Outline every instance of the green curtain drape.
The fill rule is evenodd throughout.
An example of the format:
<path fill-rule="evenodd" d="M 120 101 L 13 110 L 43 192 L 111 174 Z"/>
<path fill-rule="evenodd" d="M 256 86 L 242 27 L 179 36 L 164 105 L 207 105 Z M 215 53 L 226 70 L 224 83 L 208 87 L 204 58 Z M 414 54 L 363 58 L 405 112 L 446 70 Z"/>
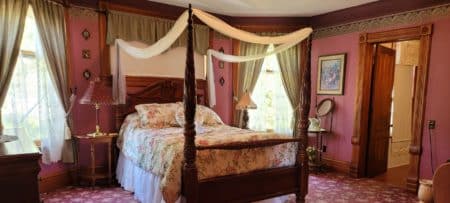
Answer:
<path fill-rule="evenodd" d="M 282 77 L 283 84 L 290 102 L 292 106 L 293 110 L 293 132 L 295 136 L 297 128 L 296 128 L 298 121 L 298 112 L 297 107 L 299 103 L 300 95 L 300 81 L 301 75 L 300 77 L 299 60 L 299 45 L 298 45 L 276 55 L 279 63 Z"/>
<path fill-rule="evenodd" d="M 115 39 L 119 38 L 128 41 L 140 41 L 151 45 L 163 37 L 171 29 L 175 22 L 174 20 L 165 19 L 147 16 L 116 11 L 108 11 L 107 34 L 107 44 L 114 44 Z M 194 24 L 194 48 L 196 52 L 205 55 L 209 45 L 209 27 L 202 25 Z M 186 46 L 187 38 L 187 31 L 184 31 L 180 37 L 171 47 Z"/>
<path fill-rule="evenodd" d="M 68 68 L 66 54 L 66 28 L 64 11 L 64 7 L 60 4 L 45 0 L 32 0 L 31 3 L 35 17 L 37 26 L 45 55 L 47 60 L 50 76 L 58 92 L 59 98 L 67 114 L 70 109 L 70 96 L 71 96 L 68 85 Z M 66 134 L 60 136 L 64 136 L 67 140 L 63 147 L 63 154 L 62 158 L 64 162 L 73 162 L 73 153 L 72 146 L 70 142 L 70 130 L 67 130 Z"/>
<path fill-rule="evenodd" d="M 1 118 L 1 108 L 5 100 L 7 92 L 15 66 L 20 49 L 21 42 L 24 28 L 27 11 L 29 4 L 29 0 L 0 0 L 0 134 L 2 133 L 3 129 Z"/>
<path fill-rule="evenodd" d="M 261 71 L 264 59 L 260 59 L 258 60 L 250 61 L 239 64 L 238 76 L 237 87 L 237 91 L 234 96 L 238 99 L 246 92 L 244 91 L 252 92 L 256 84 L 258 78 Z M 265 53 L 267 51 L 268 45 L 255 44 L 243 42 L 241 40 L 240 45 L 240 55 L 243 56 L 256 55 L 261 53 Z M 242 126 L 242 111 L 238 110 L 235 110 L 233 121 L 235 126 Z"/>

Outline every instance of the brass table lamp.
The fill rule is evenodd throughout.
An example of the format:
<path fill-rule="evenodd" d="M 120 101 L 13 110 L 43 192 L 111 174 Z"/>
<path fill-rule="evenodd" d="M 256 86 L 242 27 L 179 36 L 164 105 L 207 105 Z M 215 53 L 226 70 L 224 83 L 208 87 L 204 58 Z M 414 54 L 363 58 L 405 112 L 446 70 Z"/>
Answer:
<path fill-rule="evenodd" d="M 99 123 L 99 116 L 100 106 L 105 105 L 111 105 L 115 104 L 111 94 L 111 89 L 110 89 L 104 84 L 102 82 L 99 78 L 97 78 L 92 81 L 90 81 L 90 83 L 83 96 L 78 103 L 83 104 L 87 104 L 94 105 L 96 112 L 96 121 L 95 132 L 87 134 L 93 137 L 105 135 L 107 133 L 101 132 L 101 131 Z"/>

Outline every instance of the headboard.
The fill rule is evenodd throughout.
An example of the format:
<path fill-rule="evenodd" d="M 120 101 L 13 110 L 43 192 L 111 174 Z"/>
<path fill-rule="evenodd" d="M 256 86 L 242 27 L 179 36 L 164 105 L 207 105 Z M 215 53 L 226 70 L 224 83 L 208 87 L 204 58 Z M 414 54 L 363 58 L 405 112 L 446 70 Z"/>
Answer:
<path fill-rule="evenodd" d="M 115 128 L 119 132 L 121 125 L 128 114 L 135 112 L 135 105 L 149 103 L 166 103 L 181 102 L 183 101 L 184 83 L 184 78 L 178 78 L 138 76 L 126 76 L 127 94 L 127 104 L 118 105 L 116 109 Z M 207 84 L 206 80 L 196 79 L 197 104 L 208 105 Z"/>

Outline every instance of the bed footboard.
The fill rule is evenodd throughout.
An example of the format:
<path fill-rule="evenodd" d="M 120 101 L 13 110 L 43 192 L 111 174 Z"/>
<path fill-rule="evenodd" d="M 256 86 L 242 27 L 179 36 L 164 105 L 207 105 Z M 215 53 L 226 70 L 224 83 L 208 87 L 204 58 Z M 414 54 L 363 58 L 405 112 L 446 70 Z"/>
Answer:
<path fill-rule="evenodd" d="M 199 202 L 215 202 L 219 203 L 224 202 L 248 202 L 275 197 L 283 195 L 296 193 L 300 192 L 300 181 L 292 177 L 298 177 L 300 172 L 300 168 L 296 166 L 289 167 L 286 167 L 270 169 L 246 173 L 242 174 L 225 176 L 201 180 L 198 183 L 199 191 L 201 195 L 199 195 Z"/>

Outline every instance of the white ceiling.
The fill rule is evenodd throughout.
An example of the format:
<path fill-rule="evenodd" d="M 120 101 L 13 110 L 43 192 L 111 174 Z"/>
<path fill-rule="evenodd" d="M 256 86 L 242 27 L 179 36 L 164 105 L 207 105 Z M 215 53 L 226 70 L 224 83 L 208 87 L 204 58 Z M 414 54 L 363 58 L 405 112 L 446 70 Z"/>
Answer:
<path fill-rule="evenodd" d="M 190 2 L 194 8 L 199 8 L 205 11 L 232 16 L 260 16 L 258 17 L 267 16 L 287 16 L 308 17 L 322 14 L 342 9 L 376 1 L 377 0 L 151 0 L 151 1 L 183 7 L 187 7 Z"/>

